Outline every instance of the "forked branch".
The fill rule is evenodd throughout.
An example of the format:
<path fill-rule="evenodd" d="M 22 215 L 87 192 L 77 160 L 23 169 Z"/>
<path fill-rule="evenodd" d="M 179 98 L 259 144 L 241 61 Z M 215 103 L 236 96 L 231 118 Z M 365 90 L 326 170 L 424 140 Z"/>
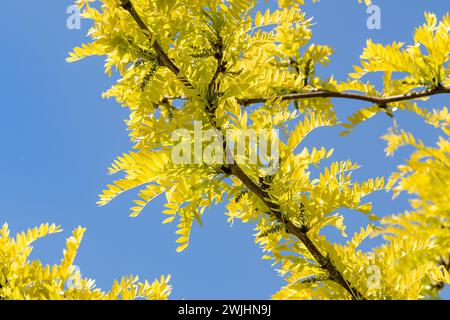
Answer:
<path fill-rule="evenodd" d="M 324 255 L 317 247 L 307 234 L 308 230 L 305 228 L 299 228 L 284 216 L 280 207 L 277 203 L 270 200 L 270 195 L 252 180 L 240 167 L 236 162 L 228 167 L 224 168 L 227 173 L 235 176 L 265 204 L 279 222 L 285 225 L 286 231 L 299 239 L 308 250 L 320 266 L 322 268 L 328 271 L 331 280 L 342 286 L 354 299 L 364 299 L 364 296 L 355 288 L 348 283 L 329 257 Z M 161 64 L 171 70 L 177 76 L 182 79 L 185 84 L 192 87 L 187 78 L 179 76 L 180 70 L 164 51 L 155 39 L 153 39 L 150 30 L 135 9 L 130 0 L 121 0 L 123 8 L 129 12 L 139 26 L 148 36 L 150 41 L 153 41 L 153 47 L 159 58 Z M 223 52 L 219 52 L 216 56 L 217 62 L 217 69 L 208 86 L 208 98 L 206 110 L 209 116 L 214 109 L 217 101 L 214 98 L 214 91 L 218 85 L 217 81 L 220 73 L 223 73 L 225 66 L 223 60 Z M 267 101 L 260 101 L 250 100 L 246 103 L 254 103 Z M 166 99 L 171 99 L 186 98 L 186 97 L 169 97 Z M 220 44 L 217 49 L 223 50 Z M 225 153 L 227 148 L 224 142 Z"/>

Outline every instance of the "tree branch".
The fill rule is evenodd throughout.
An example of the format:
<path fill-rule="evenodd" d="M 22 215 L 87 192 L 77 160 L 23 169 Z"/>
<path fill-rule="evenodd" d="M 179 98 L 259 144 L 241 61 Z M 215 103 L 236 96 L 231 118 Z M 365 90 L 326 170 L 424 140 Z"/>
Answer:
<path fill-rule="evenodd" d="M 276 219 L 285 226 L 287 232 L 297 237 L 304 245 L 321 267 L 329 272 L 330 279 L 340 285 L 356 300 L 364 299 L 364 296 L 357 290 L 349 285 L 340 272 L 333 263 L 330 258 L 323 255 L 307 234 L 307 228 L 300 228 L 296 226 L 288 219 L 284 216 L 280 207 L 276 202 L 270 201 L 270 194 L 254 182 L 240 167 L 233 159 L 231 166 L 224 166 L 223 171 L 235 176 L 248 188 L 256 195 L 260 198 L 273 214 Z M 206 110 L 213 126 L 219 131 L 221 128 L 217 126 L 215 119 L 215 111 L 217 107 L 217 96 L 220 84 L 218 80 L 221 73 L 226 72 L 226 62 L 223 61 L 223 46 L 221 37 L 219 33 L 217 42 L 214 46 L 215 51 L 215 56 L 217 63 L 217 68 L 208 86 L 208 97 Z M 222 134 L 223 148 L 227 156 L 233 157 L 226 144 L 226 140 Z"/>
<path fill-rule="evenodd" d="M 413 92 L 406 94 L 387 97 L 378 97 L 346 92 L 337 92 L 322 90 L 276 96 L 271 98 L 258 98 L 238 99 L 238 102 L 242 105 L 247 106 L 253 104 L 266 102 L 272 99 L 280 98 L 284 101 L 309 99 L 314 98 L 336 98 L 356 100 L 374 103 L 382 107 L 386 107 L 390 103 L 412 100 L 440 94 L 446 94 L 450 93 L 450 88 L 446 87 L 436 87 L 436 88 L 428 90 Z"/>
<path fill-rule="evenodd" d="M 184 85 L 190 88 L 194 88 L 190 81 L 186 77 L 181 75 L 181 70 L 166 53 L 156 39 L 153 39 L 152 33 L 146 24 L 140 16 L 131 1 L 132 0 L 121 0 L 121 6 L 127 11 L 128 11 L 140 28 L 147 36 L 149 40 L 152 44 L 152 46 L 156 53 L 158 58 L 159 65 L 166 67 L 170 70 L 182 81 Z"/>
<path fill-rule="evenodd" d="M 356 289 L 350 286 L 328 256 L 323 255 L 307 234 L 308 230 L 305 228 L 300 228 L 294 225 L 290 220 L 285 218 L 280 207 L 277 203 L 270 201 L 270 195 L 253 181 L 240 167 L 237 163 L 234 162 L 230 167 L 223 167 L 224 171 L 235 176 L 255 194 L 262 200 L 264 204 L 268 207 L 279 222 L 285 225 L 287 232 L 297 237 L 305 246 L 320 266 L 323 269 L 328 271 L 331 280 L 342 286 L 354 299 L 364 299 L 364 296 Z M 167 55 L 155 39 L 153 39 L 150 31 L 135 9 L 130 0 L 121 0 L 122 7 L 128 11 L 142 30 L 149 36 L 149 40 L 153 42 L 153 47 L 157 54 L 162 65 L 166 67 L 182 80 L 186 86 L 193 87 L 187 78 L 179 76 L 180 70 L 175 64 Z M 213 117 L 217 106 L 217 91 L 219 87 L 218 79 L 221 73 L 226 72 L 226 64 L 223 60 L 223 46 L 220 34 L 218 34 L 218 41 L 215 45 L 216 52 L 217 68 L 208 86 L 207 95 L 207 102 L 206 111 L 209 118 Z M 249 104 L 267 101 L 269 99 L 255 99 L 251 100 L 247 100 L 244 104 Z M 227 151 L 226 139 L 223 139 L 223 146 L 226 154 L 230 154 Z M 219 130 L 215 121 L 211 119 L 213 125 Z M 179 97 L 166 97 L 166 99 L 176 99 Z"/>
<path fill-rule="evenodd" d="M 334 281 L 340 285 L 356 300 L 365 300 L 364 296 L 355 288 L 350 285 L 345 279 L 340 271 L 336 267 L 328 256 L 323 255 L 307 234 L 308 230 L 305 228 L 300 228 L 295 225 L 288 219 L 284 216 L 279 205 L 276 203 L 270 200 L 270 195 L 253 181 L 237 164 L 233 164 L 231 168 L 231 173 L 234 175 L 256 195 L 260 198 L 260 199 L 270 210 L 279 222 L 285 225 L 287 232 L 297 237 L 309 251 L 322 269 L 327 270 L 330 276 L 330 280 Z"/>

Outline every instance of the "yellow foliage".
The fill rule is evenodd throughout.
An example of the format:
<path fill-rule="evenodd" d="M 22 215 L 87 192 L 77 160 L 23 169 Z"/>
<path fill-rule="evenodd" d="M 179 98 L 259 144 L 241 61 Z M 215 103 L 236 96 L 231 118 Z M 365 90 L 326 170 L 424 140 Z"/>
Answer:
<path fill-rule="evenodd" d="M 256 241 L 288 284 L 272 297 L 278 299 L 419 299 L 431 294 L 429 289 L 434 281 L 449 283 L 449 274 L 437 259 L 448 252 L 449 173 L 449 137 L 441 138 L 436 148 L 429 148 L 411 134 L 394 128 L 384 137 L 388 142 L 387 154 L 391 154 L 401 145 L 411 145 L 418 149 L 387 185 L 396 193 L 405 192 L 418 195 L 412 202 L 414 213 L 383 218 L 383 226 L 375 226 L 378 220 L 366 198 L 372 193 L 386 189 L 383 176 L 357 183 L 351 173 L 360 167 L 350 160 L 336 161 L 324 166 L 323 161 L 332 157 L 333 151 L 323 147 L 298 149 L 308 134 L 317 128 L 338 125 L 330 97 L 348 98 L 344 93 L 359 92 L 350 98 L 370 102 L 369 106 L 355 112 L 344 126 L 347 134 L 356 126 L 382 111 L 391 117 L 397 109 L 412 111 L 449 134 L 449 117 L 447 109 L 429 112 L 417 106 L 416 102 L 449 85 L 448 68 L 450 15 L 445 15 L 440 23 L 435 15 L 426 13 L 424 25 L 416 30 L 413 45 L 407 47 L 397 42 L 386 46 L 368 41 L 360 62 L 348 82 L 339 82 L 331 78 L 324 80 L 316 74 L 316 66 L 328 64 L 332 49 L 312 43 L 311 20 L 301 9 L 302 1 L 278 1 L 279 9 L 254 12 L 256 1 L 246 0 L 211 1 L 157 0 L 101 0 L 101 9 L 84 6 L 83 16 L 94 22 L 89 34 L 93 41 L 74 50 L 67 60 L 75 61 L 91 55 L 106 55 L 105 72 L 111 74 L 116 68 L 121 78 L 104 96 L 114 98 L 131 111 L 127 124 L 135 150 L 118 158 L 110 168 L 110 174 L 123 174 L 122 178 L 107 187 L 100 197 L 99 205 L 104 205 L 125 191 L 142 188 L 130 215 L 137 216 L 150 201 L 160 194 L 166 198 L 165 223 L 177 221 L 178 251 L 187 249 L 193 223 L 202 223 L 202 216 L 208 207 L 225 201 L 230 222 L 237 220 L 255 223 Z M 177 146 L 172 133 L 182 128 L 188 148 L 187 157 L 196 160 L 196 145 L 188 140 L 196 135 L 195 122 L 203 122 L 203 128 L 216 130 L 218 137 L 242 129 L 270 132 L 268 140 L 278 142 L 280 157 L 275 164 L 273 158 L 249 162 L 255 151 L 250 144 L 240 156 L 238 165 L 199 162 L 176 164 L 170 156 Z M 366 215 L 370 223 L 343 245 L 334 244 L 322 234 L 326 227 L 336 228 L 346 237 L 343 208 Z M 114 285 L 112 292 L 125 297 L 150 290 L 136 287 L 132 277 Z M 366 252 L 358 249 L 363 239 L 381 235 L 387 240 L 383 245 Z M 384 83 L 382 91 L 362 79 L 365 75 L 381 71 Z M 239 135 L 231 134 L 231 140 L 218 144 L 226 151 L 238 143 Z M 66 277 L 73 257 L 68 254 L 63 262 Z M 278 167 L 276 172 L 267 173 L 270 166 Z M 381 99 L 397 96 L 386 104 Z M 307 94 L 305 99 L 289 96 Z M 211 142 L 202 135 L 200 143 Z M 132 285 L 125 291 L 115 288 Z M 261 104 L 251 108 L 252 100 Z M 281 130 L 283 137 L 272 134 Z M 290 125 L 293 120 L 299 121 L 297 126 Z M 161 292 L 167 292 L 163 281 Z"/>
<path fill-rule="evenodd" d="M 45 299 L 56 300 L 84 300 L 149 299 L 156 300 L 167 299 L 171 291 L 171 287 L 167 284 L 171 277 L 162 277 L 151 284 L 146 281 L 142 284 L 137 277 L 124 277 L 119 281 L 115 281 L 110 291 L 104 292 L 95 287 L 95 282 L 89 278 L 84 278 L 74 264 L 75 257 L 86 229 L 79 227 L 74 230 L 72 236 L 66 240 L 66 245 L 61 262 L 57 265 L 44 265 L 38 260 L 29 261 L 29 256 L 32 250 L 32 245 L 35 241 L 48 235 L 58 233 L 62 231 L 59 226 L 46 224 L 40 226 L 18 234 L 14 237 L 10 237 L 10 231 L 6 223 L 0 230 L 0 300 L 41 300 Z"/>

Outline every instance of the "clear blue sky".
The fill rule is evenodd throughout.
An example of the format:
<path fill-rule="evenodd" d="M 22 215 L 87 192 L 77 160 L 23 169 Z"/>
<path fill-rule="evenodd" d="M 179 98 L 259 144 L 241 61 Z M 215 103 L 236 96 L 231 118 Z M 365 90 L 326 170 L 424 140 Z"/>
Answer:
<path fill-rule="evenodd" d="M 66 25 L 68 0 L 48 1 L 5 1 L 2 5 L 0 24 L 3 31 L 0 55 L 2 74 L 0 81 L 2 105 L 2 124 L 0 128 L 0 165 L 3 169 L 0 191 L 0 225 L 7 221 L 14 232 L 46 222 L 61 224 L 65 232 L 37 242 L 33 255 L 48 263 L 59 262 L 66 238 L 74 227 L 81 225 L 88 229 L 76 261 L 85 276 L 96 279 L 99 287 L 108 289 L 113 279 L 128 274 L 136 274 L 143 278 L 153 279 L 161 274 L 172 274 L 174 289 L 172 298 L 200 299 L 236 298 L 241 299 L 267 299 L 284 283 L 268 262 L 261 261 L 262 253 L 254 243 L 252 225 L 235 224 L 232 228 L 227 224 L 222 205 L 206 213 L 204 227 L 195 227 L 189 249 L 181 254 L 175 252 L 175 225 L 162 225 L 162 200 L 155 201 L 138 219 L 129 218 L 128 214 L 134 194 L 130 192 L 103 209 L 96 206 L 97 196 L 104 186 L 112 180 L 105 171 L 116 156 L 131 149 L 124 123 L 127 113 L 114 100 L 101 100 L 101 95 L 113 82 L 103 74 L 103 60 L 99 58 L 88 59 L 76 64 L 66 64 L 65 59 L 71 48 L 83 42 L 88 25 L 84 23 L 82 30 L 67 30 Z M 441 16 L 450 8 L 446 0 L 374 0 L 382 9 L 382 30 L 372 31 L 367 29 L 365 7 L 352 0 L 323 0 L 318 4 L 306 6 L 308 14 L 315 17 L 317 24 L 314 28 L 316 42 L 330 45 L 336 50 L 330 67 L 321 71 L 323 75 L 333 75 L 343 80 L 357 60 L 368 37 L 385 44 L 395 40 L 411 42 L 413 29 L 423 22 L 423 11 L 432 11 Z M 338 137 L 339 130 L 329 129 L 318 131 L 308 141 L 308 145 L 336 147 L 335 160 L 352 159 L 364 166 L 354 177 L 360 179 L 380 175 L 388 175 L 409 153 L 401 151 L 395 159 L 386 159 L 383 152 L 384 144 L 378 139 L 392 123 L 388 117 L 382 115 L 361 126 L 349 138 Z M 388 194 L 380 193 L 372 197 L 378 214 L 398 213 L 408 207 L 404 198 L 392 203 Z M 350 235 L 367 221 L 359 215 L 350 212 L 346 215 Z M 398 121 L 406 128 L 412 129 L 422 123 L 413 115 L 399 114 Z M 340 101 L 336 103 L 340 116 L 365 105 Z M 437 131 L 420 129 L 425 142 L 433 142 Z M 445 105 L 449 98 L 437 97 L 426 105 L 430 107 Z M 262 6 L 272 6 L 274 1 L 266 1 Z"/>

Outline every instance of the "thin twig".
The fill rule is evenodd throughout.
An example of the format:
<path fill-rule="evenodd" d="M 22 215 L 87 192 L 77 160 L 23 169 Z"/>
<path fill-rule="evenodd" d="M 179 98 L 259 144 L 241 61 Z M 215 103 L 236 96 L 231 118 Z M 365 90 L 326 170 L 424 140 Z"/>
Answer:
<path fill-rule="evenodd" d="M 266 102 L 273 99 L 280 99 L 283 101 L 297 100 L 302 100 L 314 98 L 337 98 L 355 100 L 370 102 L 384 107 L 391 103 L 411 100 L 428 97 L 440 94 L 446 94 L 450 93 L 450 88 L 446 87 L 436 87 L 436 88 L 428 90 L 413 92 L 401 95 L 397 95 L 388 97 L 382 97 L 370 96 L 347 92 L 337 92 L 322 90 L 275 96 L 270 98 L 266 97 L 262 98 L 258 98 L 238 99 L 238 102 L 242 105 L 247 106 L 253 104 Z"/>

